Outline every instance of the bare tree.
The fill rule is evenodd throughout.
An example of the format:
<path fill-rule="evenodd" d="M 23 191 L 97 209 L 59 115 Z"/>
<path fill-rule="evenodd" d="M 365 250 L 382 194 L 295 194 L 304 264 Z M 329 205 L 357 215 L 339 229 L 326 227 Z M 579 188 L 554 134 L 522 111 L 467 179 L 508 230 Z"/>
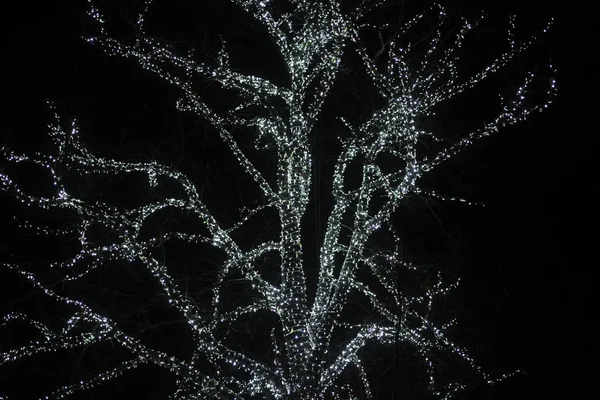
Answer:
<path fill-rule="evenodd" d="M 285 86 L 232 67 L 225 43 L 214 60 L 202 60 L 156 38 L 148 29 L 153 3 L 146 1 L 136 22 L 134 39 L 114 37 L 101 8 L 90 0 L 89 13 L 99 33 L 85 39 L 109 54 L 128 58 L 176 87 L 181 96 L 177 109 L 204 119 L 237 161 L 237 167 L 259 191 L 261 200 L 241 209 L 236 221 L 224 221 L 203 201 L 203 185 L 168 165 L 154 161 L 132 162 L 103 157 L 86 148 L 74 122 L 67 130 L 56 113 L 49 130 L 57 151 L 53 154 L 26 155 L 3 149 L 9 163 L 32 163 L 49 171 L 53 180 L 52 195 L 31 194 L 0 170 L 0 188 L 29 206 L 66 213 L 59 228 L 23 223 L 40 235 L 58 235 L 77 240 L 73 256 L 32 267 L 16 262 L 3 262 L 2 267 L 26 278 L 41 294 L 68 307 L 69 315 L 60 327 L 37 320 L 14 310 L 5 315 L 0 329 L 9 330 L 13 324 L 24 323 L 38 332 L 32 342 L 0 352 L 0 366 L 38 354 L 109 343 L 130 355 L 119 364 L 56 389 L 50 397 L 58 398 L 93 387 L 149 363 L 170 371 L 177 378 L 172 398 L 373 399 L 371 369 L 362 356 L 367 346 L 409 347 L 424 366 L 428 393 L 445 400 L 467 388 L 465 381 L 445 379 L 443 372 L 449 362 L 461 365 L 491 384 L 512 374 L 490 377 L 446 331 L 455 321 L 442 322 L 430 314 L 435 300 L 448 294 L 459 282 L 445 283 L 441 271 L 431 280 L 408 287 L 425 267 L 407 253 L 394 216 L 412 196 L 432 197 L 440 201 L 469 201 L 423 188 L 421 179 L 470 147 L 472 143 L 547 107 L 556 91 L 552 76 L 541 99 L 530 100 L 526 93 L 539 83 L 532 72 L 503 100 L 498 115 L 456 140 L 426 128 L 438 105 L 469 90 L 529 49 L 538 39 L 537 34 L 519 43 L 514 36 L 514 20 L 510 20 L 506 49 L 479 72 L 465 78 L 458 68 L 464 40 L 482 18 L 450 30 L 445 8 L 436 5 L 401 24 L 383 24 L 369 18 L 385 2 L 363 1 L 351 11 L 343 11 L 340 1 L 289 0 L 284 7 L 271 0 L 231 0 L 268 32 L 284 64 L 288 82 Z M 340 117 L 340 151 L 333 165 L 330 192 L 332 203 L 316 268 L 303 255 L 303 219 L 310 201 L 316 201 L 311 137 L 319 131 L 318 121 L 340 69 L 344 54 L 358 54 L 379 99 L 375 109 L 359 124 Z M 132 327 L 122 323 L 124 316 L 105 312 L 76 287 L 92 274 L 103 274 L 117 262 L 128 265 L 127 270 L 150 277 L 153 302 L 167 303 L 176 319 Z M 75 175 L 81 182 L 110 177 L 130 176 L 147 185 L 145 197 L 135 204 L 115 204 L 98 194 L 98 183 L 87 191 L 72 183 Z M 176 355 L 153 347 L 138 335 L 159 325 L 183 323 L 192 337 L 188 354 Z M 168 243 L 196 244 L 211 248 L 202 257 L 213 262 L 213 270 L 199 262 L 185 268 L 170 264 L 164 254 Z M 238 232 L 265 215 L 276 215 L 277 228 L 273 239 L 256 241 L 248 250 L 240 242 Z M 275 174 L 271 178 L 260 169 L 240 144 L 249 133 L 256 137 L 255 146 L 275 159 Z M 255 328 L 243 327 L 253 318 L 269 330 L 270 343 L 259 355 L 244 344 Z M 213 108 L 198 87 L 201 81 L 212 82 L 232 99 Z M 184 229 L 167 215 L 169 211 L 198 222 Z M 347 318 L 357 301 L 367 310 L 365 319 Z M 308 287 L 306 276 L 311 267 L 318 271 L 315 288 Z M 204 290 L 192 291 L 187 286 L 192 276 Z M 105 281 L 108 292 L 114 283 L 118 293 L 120 281 Z M 351 165 L 360 165 L 359 173 L 352 174 Z M 408 40 L 423 32 L 423 39 Z"/>

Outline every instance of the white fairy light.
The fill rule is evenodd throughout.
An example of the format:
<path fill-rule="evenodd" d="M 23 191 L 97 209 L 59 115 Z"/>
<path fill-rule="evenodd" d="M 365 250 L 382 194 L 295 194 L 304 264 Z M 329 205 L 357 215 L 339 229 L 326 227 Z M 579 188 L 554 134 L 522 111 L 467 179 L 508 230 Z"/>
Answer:
<path fill-rule="evenodd" d="M 100 35 L 88 38 L 89 42 L 102 47 L 108 54 L 130 58 L 180 89 L 182 96 L 177 109 L 202 117 L 219 132 L 222 140 L 237 160 L 240 168 L 260 189 L 266 203 L 245 212 L 233 226 L 224 228 L 205 205 L 195 183 L 183 174 L 156 162 L 136 163 L 103 158 L 89 152 L 80 139 L 75 124 L 69 132 L 62 130 L 58 114 L 48 130 L 58 149 L 58 155 L 22 155 L 4 149 L 5 158 L 11 163 L 33 163 L 50 171 L 56 193 L 48 198 L 28 194 L 4 172 L 0 172 L 0 188 L 27 205 L 68 210 L 78 217 L 70 229 L 52 229 L 21 221 L 21 226 L 43 235 L 78 234 L 80 251 L 68 260 L 47 265 L 63 274 L 64 280 L 75 281 L 101 266 L 103 260 L 140 261 L 152 275 L 171 306 L 185 318 L 194 336 L 195 353 L 203 353 L 215 366 L 225 364 L 249 377 L 245 382 L 217 367 L 217 374 L 208 377 L 191 359 L 180 359 L 148 347 L 124 332 L 116 323 L 84 303 L 61 295 L 31 272 L 12 262 L 1 265 L 20 274 L 49 297 L 72 306 L 76 310 L 60 332 L 15 311 L 3 317 L 0 329 L 8 329 L 14 321 L 25 322 L 35 328 L 41 338 L 25 346 L 0 353 L 0 365 L 39 353 L 111 341 L 130 351 L 133 358 L 108 371 L 56 390 L 51 396 L 58 398 L 96 386 L 142 364 L 160 365 L 179 377 L 173 398 L 205 398 L 219 392 L 222 398 L 327 399 L 356 399 L 358 389 L 372 399 L 368 368 L 360 358 L 360 352 L 369 341 L 389 346 L 399 341 L 411 346 L 427 368 L 430 393 L 447 400 L 464 388 L 461 383 L 439 384 L 432 356 L 436 351 L 456 355 L 489 384 L 497 380 L 488 376 L 465 350 L 452 341 L 445 332 L 455 321 L 436 325 L 427 317 L 436 298 L 448 295 L 457 284 L 444 285 L 441 278 L 421 295 L 406 294 L 394 284 L 397 269 L 419 269 L 403 256 L 401 239 L 394 234 L 395 250 L 370 253 L 366 251 L 370 236 L 390 227 L 393 214 L 408 196 L 416 194 L 446 201 L 472 202 L 419 187 L 421 178 L 480 139 L 548 107 L 557 88 L 553 77 L 543 104 L 526 104 L 527 92 L 536 78 L 530 72 L 512 98 L 504 101 L 502 112 L 486 124 L 432 155 L 424 156 L 417 153 L 417 144 L 425 138 L 441 144 L 448 143 L 434 133 L 420 129 L 416 121 L 433 116 L 433 106 L 470 89 L 533 45 L 537 36 L 520 43 L 514 37 L 514 18 L 510 17 L 509 48 L 482 71 L 461 83 L 457 74 L 458 54 L 466 36 L 476 26 L 466 21 L 453 40 L 441 40 L 445 9 L 437 5 L 431 10 L 440 22 L 419 65 L 414 66 L 412 45 L 392 40 L 384 50 L 390 55 L 383 72 L 360 41 L 370 3 L 366 1 L 351 15 L 343 15 L 338 1 L 289 0 L 295 17 L 304 23 L 294 29 L 290 15 L 277 15 L 268 0 L 232 0 L 266 28 L 284 61 L 290 81 L 289 87 L 281 87 L 261 77 L 248 75 L 229 67 L 228 54 L 222 50 L 214 66 L 182 55 L 144 33 L 151 2 L 147 0 L 137 21 L 138 40 L 129 44 L 108 36 L 101 10 L 90 0 L 89 16 L 98 24 Z M 334 201 L 320 254 L 319 274 L 314 302 L 308 303 L 302 245 L 302 219 L 311 195 L 312 158 L 309 139 L 339 69 L 342 55 L 355 47 L 385 105 L 359 127 L 342 120 L 350 133 L 334 166 L 331 191 Z M 179 184 L 185 194 L 184 198 L 170 198 L 130 209 L 116 208 L 105 202 L 85 202 L 63 182 L 63 168 L 72 168 L 90 175 L 143 173 L 152 188 L 163 178 Z M 153 257 L 150 250 L 159 243 L 174 239 L 209 244 L 225 253 L 213 294 L 212 311 L 207 314 L 175 280 L 168 266 Z M 263 310 L 275 314 L 280 324 L 282 335 L 273 329 L 271 343 L 275 360 L 269 365 L 224 345 L 217 332 L 241 317 Z M 164 208 L 181 209 L 200 218 L 208 233 L 196 234 L 173 232 L 142 241 L 140 231 L 145 220 Z M 280 219 L 280 238 L 243 251 L 232 234 L 256 213 L 267 208 L 275 209 Z M 264 149 L 263 138 L 276 145 L 265 149 L 277 157 L 277 179 L 270 183 L 256 168 L 235 141 L 231 129 L 238 125 L 258 128 L 257 149 Z M 220 115 L 203 102 L 191 82 L 201 76 L 219 83 L 224 89 L 236 91 L 244 101 L 226 115 Z M 228 295 L 218 285 L 236 271 L 252 284 L 254 300 L 231 311 L 224 311 L 220 300 Z M 364 294 L 380 321 L 351 325 L 339 319 L 352 291 Z M 279 255 L 281 284 L 277 285 L 264 280 L 258 272 L 259 260 L 268 253 Z M 361 186 L 353 191 L 343 189 L 349 163 L 364 158 Z M 393 301 L 387 303 L 356 275 L 360 267 L 366 267 Z M 90 227 L 98 224 L 116 234 L 112 244 L 98 246 L 90 241 Z M 405 168 L 386 173 L 377 165 L 378 155 L 391 155 Z M 353 336 L 340 350 L 331 346 L 334 329 L 344 329 Z M 344 219 L 353 216 L 349 244 L 341 244 Z M 268 116 L 245 117 L 239 112 L 251 106 L 264 108 Z M 423 13 L 407 22 L 398 35 L 405 35 L 425 17 Z M 273 111 L 276 101 L 289 107 L 289 120 Z M 351 368 L 358 372 L 360 390 L 344 377 Z M 376 211 L 369 209 L 381 189 L 388 195 Z M 93 322 L 94 332 L 82 332 L 77 327 Z M 93 259 L 85 268 L 75 269 L 85 259 Z"/>

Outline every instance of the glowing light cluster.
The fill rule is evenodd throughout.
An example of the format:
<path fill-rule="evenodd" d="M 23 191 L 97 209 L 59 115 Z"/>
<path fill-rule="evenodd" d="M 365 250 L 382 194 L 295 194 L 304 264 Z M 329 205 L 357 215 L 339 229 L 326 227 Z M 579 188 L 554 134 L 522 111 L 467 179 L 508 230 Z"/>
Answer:
<path fill-rule="evenodd" d="M 180 359 L 148 347 L 123 332 L 117 323 L 79 300 L 66 297 L 18 264 L 5 262 L 2 267 L 17 272 L 51 298 L 72 306 L 75 310 L 63 329 L 58 332 L 20 312 L 4 316 L 0 329 L 7 329 L 16 321 L 28 323 L 39 332 L 40 339 L 25 346 L 0 353 L 0 365 L 36 354 L 111 340 L 129 351 L 133 357 L 115 368 L 78 383 L 57 389 L 51 396 L 60 398 L 114 378 L 145 363 L 162 366 L 177 376 L 177 389 L 172 398 L 208 398 L 218 392 L 223 398 L 326 399 L 356 399 L 359 391 L 372 398 L 368 368 L 359 355 L 369 341 L 389 346 L 399 341 L 411 346 L 427 368 L 431 393 L 446 400 L 465 387 L 459 383 L 442 385 L 437 382 L 435 354 L 441 352 L 457 356 L 488 382 L 494 381 L 444 331 L 453 323 L 437 326 L 427 317 L 436 298 L 447 295 L 457 284 L 444 285 L 441 278 L 421 296 L 404 293 L 396 283 L 396 270 L 419 268 L 401 255 L 402 242 L 391 225 L 392 216 L 408 195 L 416 194 L 446 201 L 469 201 L 420 188 L 420 178 L 480 139 L 546 108 L 555 94 L 555 81 L 550 81 L 543 104 L 528 104 L 526 93 L 535 80 L 530 72 L 511 98 L 504 101 L 500 115 L 453 143 L 419 127 L 418 121 L 433 116 L 433 106 L 470 89 L 533 45 L 538 37 L 517 43 L 511 18 L 506 51 L 476 75 L 464 80 L 458 74 L 459 51 L 466 36 L 476 26 L 467 21 L 449 43 L 441 39 L 445 11 L 440 5 L 408 21 L 398 34 L 382 47 L 387 63 L 382 70 L 361 40 L 367 17 L 378 2 L 364 2 L 352 15 L 343 14 L 338 1 L 290 0 L 291 14 L 278 14 L 267 0 L 232 0 L 267 29 L 286 65 L 290 87 L 281 87 L 267 80 L 231 69 L 225 49 L 213 64 L 200 62 L 181 54 L 144 33 L 150 1 L 146 2 L 137 21 L 138 35 L 132 44 L 108 36 L 102 10 L 90 1 L 89 16 L 98 24 L 100 34 L 86 39 L 110 54 L 130 58 L 182 90 L 178 109 L 201 116 L 216 129 L 242 169 L 256 184 L 266 200 L 230 228 L 224 228 L 203 202 L 195 184 L 185 175 L 157 162 L 135 163 L 103 158 L 88 151 L 80 139 L 74 123 L 70 132 L 63 131 L 57 114 L 49 132 L 58 149 L 57 155 L 22 155 L 4 149 L 5 158 L 11 163 L 33 163 L 49 170 L 54 182 L 54 196 L 40 197 L 26 193 L 11 178 L 0 171 L 0 187 L 27 205 L 70 210 L 77 218 L 70 230 L 57 231 L 26 223 L 22 226 L 39 234 L 78 234 L 81 248 L 73 258 L 47 265 L 62 274 L 62 279 L 75 282 L 110 260 L 140 261 L 151 274 L 172 307 L 185 318 L 194 336 L 195 353 L 188 359 Z M 385 105 L 358 127 L 342 119 L 348 131 L 341 152 L 334 166 L 331 193 L 334 201 L 320 254 L 319 274 L 314 302 L 308 303 L 302 247 L 302 219 L 311 195 L 312 157 L 308 140 L 335 79 L 344 51 L 357 51 Z M 89 175 L 143 173 L 152 187 L 162 178 L 178 183 L 186 195 L 182 198 L 170 198 L 130 209 L 117 208 L 105 202 L 87 203 L 64 185 L 62 171 L 67 167 Z M 226 256 L 214 285 L 212 312 L 205 312 L 175 281 L 168 267 L 152 256 L 155 245 L 174 239 L 205 243 L 223 251 Z M 246 315 L 265 310 L 277 316 L 283 335 L 271 333 L 275 361 L 269 365 L 228 347 L 218 336 L 219 329 Z M 151 216 L 168 207 L 183 210 L 200 218 L 208 234 L 173 232 L 141 241 L 141 227 Z M 231 132 L 235 126 L 256 127 L 260 134 L 257 149 L 265 137 L 276 145 L 269 149 L 277 158 L 277 179 L 270 183 L 243 152 Z M 232 234 L 258 211 L 267 208 L 275 209 L 280 219 L 280 238 L 244 252 Z M 194 89 L 193 81 L 203 78 L 216 82 L 224 89 L 237 91 L 242 101 L 224 116 L 211 109 Z M 219 300 L 228 295 L 219 284 L 236 271 L 252 284 L 254 301 L 231 311 L 224 311 Z M 412 46 L 403 39 L 426 15 L 437 17 L 440 23 L 416 66 Z M 369 299 L 378 322 L 346 323 L 339 318 L 353 290 Z M 209 377 L 193 362 L 200 353 L 216 365 L 222 362 L 249 377 L 246 381 L 224 372 Z M 259 273 L 258 261 L 267 254 L 278 254 L 281 284 L 268 283 Z M 377 232 L 387 230 L 394 237 L 395 250 L 365 252 L 368 240 Z M 355 190 L 343 189 L 350 162 L 363 159 L 361 185 Z M 97 246 L 90 241 L 89 227 L 99 224 L 114 233 L 116 238 L 110 245 Z M 385 291 L 386 299 L 357 277 L 358 268 L 366 268 Z M 385 173 L 377 161 L 382 153 L 394 157 L 404 168 Z M 421 155 L 416 148 L 424 138 L 441 145 L 435 154 Z M 333 331 L 343 330 L 352 337 L 340 349 L 331 347 Z M 349 244 L 342 244 L 341 233 L 348 216 L 353 217 Z M 246 116 L 241 112 L 252 107 L 264 110 L 267 116 Z M 286 118 L 276 111 L 274 105 L 283 102 L 290 111 Z M 385 191 L 384 203 L 372 209 L 379 192 Z M 96 326 L 93 332 L 76 328 L 91 322 Z M 359 382 L 348 382 L 353 370 Z M 81 268 L 82 260 L 95 260 Z M 291 21 L 301 19 L 301 27 Z"/>

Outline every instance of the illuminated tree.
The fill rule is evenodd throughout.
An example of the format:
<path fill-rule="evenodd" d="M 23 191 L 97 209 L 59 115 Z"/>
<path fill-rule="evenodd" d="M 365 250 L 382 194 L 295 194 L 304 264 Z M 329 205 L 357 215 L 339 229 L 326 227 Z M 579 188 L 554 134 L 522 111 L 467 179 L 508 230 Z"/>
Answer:
<path fill-rule="evenodd" d="M 232 0 L 267 31 L 285 66 L 288 82 L 284 85 L 232 68 L 225 43 L 214 61 L 203 61 L 157 39 L 148 32 L 148 13 L 154 5 L 147 1 L 136 23 L 134 40 L 113 37 L 101 9 L 90 1 L 90 14 L 99 32 L 85 39 L 109 54 L 130 59 L 179 89 L 178 110 L 203 118 L 234 157 L 238 167 L 261 194 L 253 208 L 242 208 L 236 222 L 222 222 L 204 201 L 198 183 L 165 163 L 120 161 L 93 153 L 83 144 L 75 122 L 66 130 L 57 114 L 49 129 L 57 151 L 52 154 L 21 155 L 6 149 L 4 153 L 9 163 L 31 163 L 47 170 L 53 179 L 52 195 L 44 196 L 29 193 L 4 172 L 0 173 L 1 188 L 32 207 L 65 212 L 64 230 L 22 223 L 40 235 L 60 235 L 77 240 L 78 248 L 65 260 L 31 268 L 16 262 L 3 263 L 3 268 L 22 276 L 49 298 L 68 307 L 70 316 L 59 329 L 18 311 L 4 316 L 1 329 L 24 323 L 37 331 L 37 337 L 28 344 L 0 352 L 0 366 L 38 354 L 104 343 L 126 350 L 130 357 L 105 371 L 57 389 L 51 396 L 60 397 L 87 389 L 149 363 L 165 368 L 177 378 L 173 398 L 220 398 L 329 399 L 372 398 L 370 368 L 361 355 L 370 344 L 392 347 L 400 343 L 410 348 L 424 365 L 431 394 L 446 400 L 467 387 L 463 381 L 446 379 L 444 365 L 450 360 L 490 383 L 509 376 L 489 377 L 446 331 L 455 321 L 441 321 L 431 313 L 436 300 L 448 294 L 459 282 L 445 283 L 440 270 L 436 282 L 409 289 L 405 284 L 428 268 L 407 254 L 394 217 L 410 196 L 429 196 L 441 201 L 470 201 L 425 189 L 420 180 L 469 147 L 472 143 L 549 106 L 556 86 L 552 77 L 541 101 L 531 101 L 526 93 L 539 83 L 532 72 L 502 101 L 500 112 L 477 129 L 455 140 L 426 128 L 438 105 L 473 88 L 534 45 L 537 35 L 519 43 L 514 37 L 514 20 L 510 20 L 507 48 L 481 71 L 465 78 L 458 67 L 465 36 L 481 21 L 463 23 L 455 33 L 448 29 L 445 9 L 436 5 L 399 26 L 369 21 L 370 14 L 385 2 L 363 2 L 351 12 L 343 11 L 338 1 L 290 1 L 284 6 L 268 0 Z M 311 267 L 303 254 L 303 218 L 314 193 L 312 137 L 319 128 L 317 124 L 341 67 L 344 54 L 357 53 L 382 104 L 359 124 L 340 117 L 340 151 L 333 166 L 330 194 L 333 202 L 320 251 L 316 287 L 308 288 L 306 274 Z M 85 298 L 85 291 L 70 290 L 89 276 L 113 267 L 118 262 L 146 272 L 157 292 L 155 300 L 165 303 L 187 324 L 193 345 L 187 355 L 179 357 L 151 346 L 118 319 L 106 314 Z M 204 272 L 206 266 L 196 265 L 204 279 L 204 294 L 189 292 L 177 277 L 177 266 L 164 261 L 165 245 L 176 242 L 201 245 L 220 252 L 214 274 Z M 149 195 L 128 207 L 100 197 L 92 199 L 72 182 L 75 176 L 82 180 L 126 175 L 146 181 Z M 265 213 L 275 214 L 279 224 L 274 239 L 262 241 L 247 249 L 240 242 L 236 233 Z M 270 348 L 261 355 L 240 345 L 245 335 L 237 325 L 249 318 L 261 318 L 270 329 Z M 255 135 L 255 148 L 268 153 L 275 159 L 276 171 L 271 180 L 239 144 L 242 135 Z M 227 110 L 210 106 L 198 84 L 204 80 L 215 84 L 232 98 Z M 191 226 L 153 229 L 148 228 L 168 212 L 177 212 L 197 222 Z M 355 322 L 345 312 L 357 298 L 369 309 L 369 317 Z M 433 22 L 433 27 L 422 40 L 409 40 Z M 375 30 L 380 41 L 373 50 L 366 45 Z M 241 282 L 243 295 L 232 295 L 232 281 Z M 360 165 L 360 173 L 352 174 L 354 165 Z"/>

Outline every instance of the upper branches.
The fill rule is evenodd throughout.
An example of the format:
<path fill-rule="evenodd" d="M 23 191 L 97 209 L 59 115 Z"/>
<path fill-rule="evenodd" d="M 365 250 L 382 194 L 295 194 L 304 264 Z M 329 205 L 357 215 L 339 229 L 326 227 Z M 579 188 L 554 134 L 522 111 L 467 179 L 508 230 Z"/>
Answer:
<path fill-rule="evenodd" d="M 356 275 L 369 240 L 375 233 L 391 223 L 395 212 L 409 194 L 430 195 L 443 200 L 467 200 L 444 196 L 421 187 L 420 178 L 444 162 L 471 147 L 474 141 L 527 118 L 535 111 L 541 111 L 550 104 L 555 94 L 554 67 L 550 65 L 551 76 L 545 90 L 545 98 L 541 103 L 533 102 L 527 96 L 536 78 L 533 73 L 526 73 L 524 81 L 501 106 L 501 111 L 496 117 L 479 128 L 454 141 L 448 140 L 443 134 L 419 128 L 419 122 L 431 117 L 437 104 L 473 88 L 533 45 L 549 28 L 549 24 L 538 34 L 520 43 L 514 40 L 514 19 L 510 21 L 508 49 L 479 72 L 465 79 L 458 73 L 461 50 L 466 36 L 476 25 L 465 20 L 453 39 L 443 36 L 446 13 L 443 7 L 437 6 L 428 12 L 439 21 L 427 37 L 417 44 L 406 39 L 426 14 L 421 14 L 410 20 L 386 42 L 380 36 L 382 47 L 373 58 L 358 39 L 359 35 L 353 37 L 370 78 L 385 104 L 364 123 L 356 128 L 343 120 L 350 137 L 344 144 L 344 149 L 335 166 L 332 188 L 334 207 L 329 219 L 324 244 L 321 250 L 321 268 L 316 298 L 312 311 L 312 330 L 322 343 L 329 342 L 350 292 L 354 290 L 361 292 L 370 300 L 384 322 L 376 327 L 394 327 L 402 317 L 383 305 L 365 284 L 357 282 Z M 380 284 L 387 289 L 395 300 L 397 309 L 407 310 L 407 304 L 421 300 L 405 298 L 389 281 L 389 270 L 395 266 L 412 267 L 397 246 L 395 251 L 388 253 L 384 262 L 371 259 L 367 262 Z M 343 190 L 347 166 L 359 159 L 363 164 L 359 188 L 351 191 Z M 335 254 L 341 252 L 339 244 L 343 221 L 350 215 L 353 222 L 349 243 L 342 251 L 344 255 L 339 272 L 335 273 Z M 382 153 L 391 157 L 404 168 L 385 172 L 379 160 Z M 416 347 L 424 351 L 435 344 L 423 338 L 415 342 Z M 428 154 L 419 149 L 427 142 L 436 144 L 433 151 Z M 349 348 L 338 360 L 353 363 Z M 441 331 L 428 321 L 423 326 L 436 332 Z M 353 347 L 365 333 L 359 333 L 352 345 Z M 429 308 L 434 295 L 428 294 Z M 380 58 L 385 58 L 385 65 L 381 68 Z M 423 321 L 427 321 L 427 315 L 418 315 Z M 467 361 L 471 361 L 465 353 L 459 352 Z M 402 332 L 410 332 L 409 327 L 402 327 Z M 447 346 L 455 346 L 444 339 Z M 442 396 L 450 396 L 454 389 Z M 412 48 L 418 48 L 417 55 Z M 433 370 L 431 373 L 433 391 Z"/>

